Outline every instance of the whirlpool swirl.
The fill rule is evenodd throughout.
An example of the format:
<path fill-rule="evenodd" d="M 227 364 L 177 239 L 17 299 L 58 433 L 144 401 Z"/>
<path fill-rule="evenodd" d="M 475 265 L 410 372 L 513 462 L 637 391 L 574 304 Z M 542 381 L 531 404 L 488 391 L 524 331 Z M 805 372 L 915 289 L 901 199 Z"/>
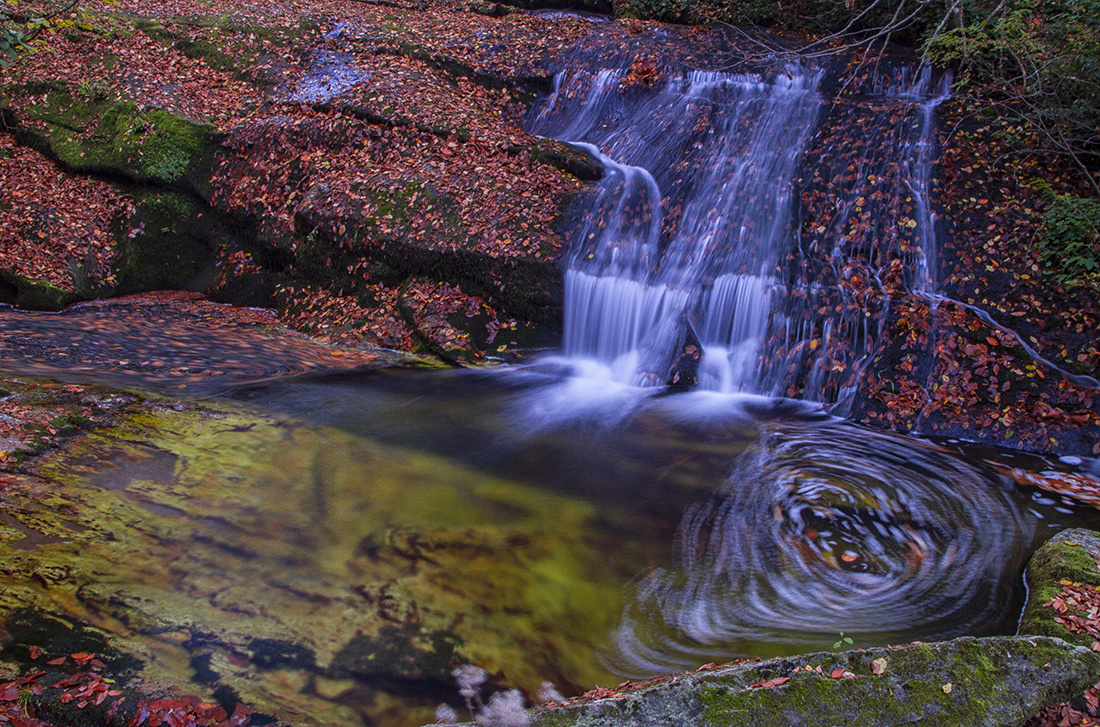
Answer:
<path fill-rule="evenodd" d="M 780 424 L 767 433 L 758 452 L 744 457 L 714 498 L 688 509 L 681 523 L 674 568 L 657 570 L 638 580 L 636 600 L 626 611 L 616 639 L 615 668 L 636 675 L 677 669 L 716 659 L 824 649 L 848 637 L 858 646 L 998 632 L 1007 628 L 1023 564 L 1035 539 L 1035 526 L 995 475 L 928 444 L 831 422 L 823 426 L 784 431 Z"/>

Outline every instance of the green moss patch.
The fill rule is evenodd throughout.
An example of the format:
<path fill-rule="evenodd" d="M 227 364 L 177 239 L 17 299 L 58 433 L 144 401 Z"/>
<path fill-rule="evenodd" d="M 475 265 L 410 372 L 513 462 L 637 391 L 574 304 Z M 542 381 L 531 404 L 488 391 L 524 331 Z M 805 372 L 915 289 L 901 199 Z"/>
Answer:
<path fill-rule="evenodd" d="M 11 89 L 0 102 L 7 107 L 17 107 L 17 111 L 8 110 L 22 140 L 75 172 L 114 175 L 138 182 L 207 192 L 214 154 L 222 136 L 214 126 L 191 121 L 154 107 L 140 108 L 130 100 L 119 100 L 60 82 L 42 82 Z"/>
<path fill-rule="evenodd" d="M 539 727 L 570 725 L 671 724 L 732 725 L 873 724 L 881 726 L 925 724 L 943 726 L 1019 725 L 1048 705 L 1081 693 L 1100 672 L 1100 656 L 1056 639 L 997 637 L 984 639 L 963 638 L 948 642 L 835 653 L 822 653 L 733 666 L 687 674 L 602 699 L 546 710 L 536 715 L 533 724 Z"/>
<path fill-rule="evenodd" d="M 9 270 L 0 270 L 0 302 L 29 310 L 57 311 L 79 299 L 77 295 L 42 281 L 36 281 Z"/>
<path fill-rule="evenodd" d="M 1094 635 L 1072 631 L 1059 621 L 1060 612 L 1052 607 L 1052 601 L 1060 596 L 1065 583 L 1083 586 L 1086 591 L 1100 588 L 1100 537 L 1095 532 L 1081 529 L 1071 529 L 1058 534 L 1036 551 L 1026 569 L 1025 577 L 1028 587 L 1028 598 L 1020 624 L 1019 633 L 1052 636 L 1083 646 L 1089 646 L 1098 639 Z"/>

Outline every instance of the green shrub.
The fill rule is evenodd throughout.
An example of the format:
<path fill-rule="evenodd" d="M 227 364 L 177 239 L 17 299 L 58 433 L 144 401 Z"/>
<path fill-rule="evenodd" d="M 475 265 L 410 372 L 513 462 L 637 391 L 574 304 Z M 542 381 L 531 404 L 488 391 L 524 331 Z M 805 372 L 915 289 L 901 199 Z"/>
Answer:
<path fill-rule="evenodd" d="M 1086 284 L 1100 289 L 1100 198 L 1086 198 L 1051 194 L 1051 205 L 1045 214 L 1040 239 L 1040 259 L 1045 267 L 1064 283 L 1072 285 Z"/>
<path fill-rule="evenodd" d="M 26 36 L 18 29 L 6 26 L 0 26 L 0 69 L 7 70 L 11 62 L 17 58 L 20 51 L 26 48 Z"/>
<path fill-rule="evenodd" d="M 623 17 L 654 20 L 671 23 L 690 23 L 698 20 L 689 0 L 617 0 L 614 4 L 616 16 Z"/>

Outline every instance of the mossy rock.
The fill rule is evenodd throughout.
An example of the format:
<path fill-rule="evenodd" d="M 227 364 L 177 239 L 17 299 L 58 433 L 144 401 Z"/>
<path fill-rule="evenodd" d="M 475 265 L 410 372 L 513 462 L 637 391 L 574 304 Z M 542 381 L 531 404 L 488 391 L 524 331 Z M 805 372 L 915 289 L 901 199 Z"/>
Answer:
<path fill-rule="evenodd" d="M 1100 677 L 1100 654 L 1050 638 L 997 637 L 977 639 L 967 637 L 947 642 L 834 653 L 820 653 L 690 673 L 601 699 L 543 710 L 530 723 L 535 727 L 646 725 L 665 724 L 718 725 L 923 725 L 973 727 L 1018 726 L 1045 707 L 1079 695 Z"/>
<path fill-rule="evenodd" d="M 97 93 L 82 92 L 80 88 L 61 82 L 41 82 L 11 89 L 0 102 L 6 109 L 5 118 L 16 126 L 21 141 L 45 154 L 74 172 L 115 176 L 133 181 L 192 191 L 208 198 L 214 155 L 223 136 L 213 125 L 188 120 L 156 107 L 140 108 L 132 101 L 112 99 Z M 9 108 L 15 100 L 26 101 L 18 114 Z"/>
<path fill-rule="evenodd" d="M 162 289 L 204 291 L 212 284 L 215 274 L 215 255 L 220 246 L 237 247 L 232 234 L 216 213 L 191 194 L 154 189 L 132 191 L 136 203 L 135 212 L 116 229 L 117 251 L 113 271 L 117 283 L 115 294 L 126 294 Z"/>
<path fill-rule="evenodd" d="M 584 147 L 569 143 L 550 139 L 539 139 L 529 144 L 512 144 L 505 146 L 505 151 L 510 154 L 517 154 L 525 150 L 529 151 L 532 159 L 570 174 L 581 180 L 593 182 L 600 180 L 604 174 L 604 167 L 597 157 Z"/>
<path fill-rule="evenodd" d="M 348 222 L 350 240 L 342 240 L 332 232 L 335 224 L 326 202 L 328 191 L 323 185 L 310 190 L 294 213 L 295 238 L 286 242 L 295 247 L 293 271 L 298 282 L 308 285 L 323 284 L 333 289 L 353 290 L 357 280 L 352 275 L 341 281 L 339 271 L 369 258 L 373 279 L 396 287 L 413 277 L 450 283 L 540 330 L 531 336 L 546 343 L 557 338 L 563 289 L 561 270 L 556 260 L 526 256 L 495 256 L 472 248 L 476 241 L 469 237 L 458 213 L 458 202 L 451 196 L 440 194 L 428 181 L 408 178 L 401 189 L 379 189 L 364 183 L 351 189 L 360 205 Z M 424 235 L 416 227 L 417 217 L 426 209 L 432 209 L 442 238 Z"/>
<path fill-rule="evenodd" d="M 36 281 L 9 270 L 0 270 L 0 302 L 29 310 L 56 311 L 78 300 L 79 296 L 42 281 Z"/>
<path fill-rule="evenodd" d="M 1033 634 L 1057 637 L 1086 647 L 1097 641 L 1097 636 L 1084 633 L 1074 633 L 1056 620 L 1058 613 L 1048 604 L 1061 593 L 1064 581 L 1100 589 L 1100 533 L 1082 529 L 1071 529 L 1059 533 L 1035 552 L 1025 571 L 1025 578 L 1028 588 L 1028 597 L 1019 628 L 1019 634 Z"/>

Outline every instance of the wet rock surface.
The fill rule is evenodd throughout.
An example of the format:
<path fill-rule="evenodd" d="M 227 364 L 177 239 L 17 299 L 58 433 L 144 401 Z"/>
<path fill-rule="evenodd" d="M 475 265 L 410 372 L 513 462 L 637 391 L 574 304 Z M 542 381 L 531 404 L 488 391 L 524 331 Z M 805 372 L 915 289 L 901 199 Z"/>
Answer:
<path fill-rule="evenodd" d="M 1025 575 L 1028 587 L 1028 599 L 1019 627 L 1019 633 L 1052 636 L 1089 648 L 1099 649 L 1100 623 L 1095 615 L 1100 603 L 1100 536 L 1096 532 L 1080 529 L 1069 529 L 1058 534 L 1036 551 L 1028 565 Z"/>
<path fill-rule="evenodd" d="M 457 663 L 478 663 L 493 671 L 494 680 L 535 691 L 542 680 L 552 678 L 564 686 L 610 679 L 599 660 L 599 646 L 617 614 L 622 576 L 610 573 L 584 527 L 597 514 L 583 501 L 529 492 L 519 485 L 477 474 L 427 455 L 385 448 L 337 431 L 298 425 L 284 419 L 228 412 L 214 406 L 146 405 L 143 412 L 92 432 L 38 465 L 39 476 L 7 475 L 3 481 L 4 528 L 0 529 L 0 611 L 12 640 L 0 660 L 28 672 L 38 664 L 85 651 L 104 662 L 101 674 L 123 681 L 131 708 L 142 683 L 183 686 L 231 712 L 238 701 L 287 725 L 358 724 L 363 718 L 401 726 L 427 723 L 437 703 L 458 700 L 450 671 Z M 431 492 L 415 485 L 431 481 Z"/>
<path fill-rule="evenodd" d="M 493 5 L 443 4 L 398 3 L 229 8 L 220 15 L 201 3 L 126 6 L 97 30 L 56 37 L 51 53 L 21 57 L 0 90 L 6 127 L 0 169 L 11 192 L 13 224 L 4 228 L 0 299 L 28 308 L 57 309 L 76 300 L 167 287 L 204 291 L 219 301 L 276 306 L 287 324 L 330 342 L 418 350 L 455 364 L 559 343 L 562 298 L 561 261 L 577 206 L 604 170 L 582 149 L 523 133 L 524 115 L 560 69 L 623 68 L 623 84 L 637 95 L 661 87 L 666 67 L 759 69 L 766 66 L 752 40 L 722 30 Z M 1035 234 L 1043 201 L 1020 182 L 1047 164 L 1036 156 L 1014 168 L 997 137 L 1000 122 L 980 123 L 967 103 L 946 100 L 935 148 L 944 155 L 929 188 L 945 241 L 938 266 L 946 301 L 910 294 L 893 263 L 914 259 L 913 210 L 889 209 L 900 223 L 873 235 L 883 204 L 876 197 L 891 173 L 857 174 L 891 135 L 868 133 L 858 90 L 831 60 L 823 92 L 840 94 L 805 156 L 818 162 L 798 180 L 801 261 L 776 271 L 788 282 L 826 282 L 834 294 L 804 311 L 818 358 L 827 355 L 828 391 L 853 385 L 858 389 L 850 416 L 875 426 L 1039 450 L 1096 455 L 1100 400 L 1096 395 L 1095 296 L 1080 289 L 1060 296 L 1025 245 L 1006 244 Z M 870 364 L 858 372 L 844 338 L 816 320 L 817 310 L 845 305 L 869 299 L 881 340 Z M 855 241 L 845 274 L 833 279 L 830 239 L 841 233 Z M 796 370 L 789 383 L 796 396 L 804 382 Z M 901 234 L 899 250 L 877 242 Z M 793 41 L 769 40 L 790 51 Z"/>
<path fill-rule="evenodd" d="M 1017 726 L 1046 706 L 1079 694 L 1100 676 L 1100 656 L 1057 639 L 1038 637 L 995 637 L 826 654 L 816 654 L 756 663 L 712 668 L 646 685 L 623 685 L 589 701 L 550 707 L 536 713 L 531 725 L 640 725 L 672 723 L 706 725 L 747 724 L 827 724 Z"/>

